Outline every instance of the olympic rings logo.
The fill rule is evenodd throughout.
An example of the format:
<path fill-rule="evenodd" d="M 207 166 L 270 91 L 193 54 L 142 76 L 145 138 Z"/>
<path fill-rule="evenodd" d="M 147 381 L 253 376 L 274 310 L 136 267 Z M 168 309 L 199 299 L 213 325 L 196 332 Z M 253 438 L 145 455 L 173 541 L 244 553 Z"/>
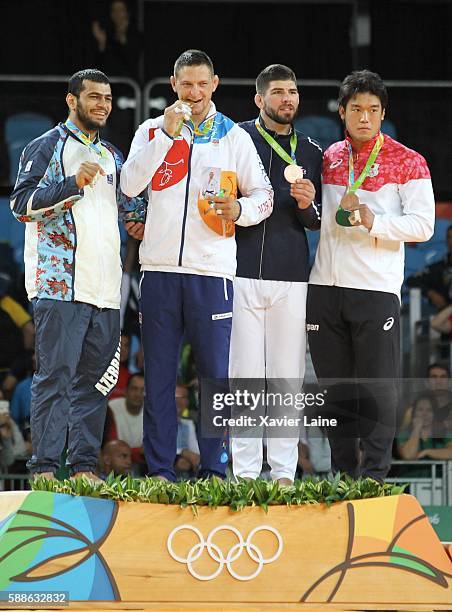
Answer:
<path fill-rule="evenodd" d="M 226 525 L 220 525 L 211 531 L 206 540 L 198 528 L 186 524 L 177 527 L 168 535 L 167 544 L 168 552 L 175 561 L 186 564 L 189 572 L 196 579 L 206 581 L 215 579 L 222 571 L 225 565 L 231 576 L 240 581 L 250 581 L 260 574 L 264 565 L 271 563 L 280 557 L 283 549 L 283 542 L 280 533 L 273 527 L 265 525 L 254 528 L 245 540 L 239 530 L 232 526 Z M 176 554 L 173 549 L 173 540 L 176 534 L 183 530 L 193 531 L 200 540 L 188 552 L 187 557 L 182 557 Z M 253 536 L 260 531 L 267 531 L 273 534 L 276 538 L 278 545 L 276 553 L 266 560 L 258 547 L 252 543 Z M 200 575 L 193 567 L 193 563 L 201 557 L 205 548 L 211 558 L 220 565 L 211 575 Z M 240 575 L 233 569 L 232 565 L 242 554 L 244 550 L 257 565 L 256 569 L 253 573 L 244 576 Z M 231 531 L 237 538 L 238 542 L 231 547 L 225 557 L 222 551 L 213 541 L 214 536 L 221 531 Z"/>

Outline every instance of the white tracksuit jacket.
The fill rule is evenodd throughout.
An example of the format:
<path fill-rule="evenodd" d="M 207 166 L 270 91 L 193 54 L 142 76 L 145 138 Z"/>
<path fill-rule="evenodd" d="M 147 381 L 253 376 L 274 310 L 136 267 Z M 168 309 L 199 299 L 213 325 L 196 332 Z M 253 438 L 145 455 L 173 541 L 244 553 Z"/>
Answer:
<path fill-rule="evenodd" d="M 216 178 L 218 190 L 223 189 L 224 193 L 238 195 L 242 210 L 237 224 L 245 226 L 257 224 L 271 214 L 273 205 L 273 190 L 250 136 L 230 119 L 219 113 L 212 102 L 207 118 L 199 127 L 197 135 L 185 124 L 180 137 L 173 139 L 163 130 L 163 116 L 145 121 L 137 130 L 121 174 L 121 187 L 127 195 L 138 194 L 147 188 L 149 201 L 144 237 L 140 249 L 141 270 L 148 271 L 178 272 L 232 278 L 236 270 L 236 244 L 234 234 L 234 224 L 218 217 L 202 196 L 211 178 L 212 170 Z"/>
<path fill-rule="evenodd" d="M 348 163 L 349 155 L 348 140 L 335 143 L 325 152 L 322 175 L 322 214 L 320 239 L 309 283 L 319 285 L 326 285 L 393 293 L 400 297 L 400 290 L 404 276 L 404 242 L 419 242 L 428 240 L 434 232 L 435 204 L 430 174 L 425 159 L 420 155 L 384 134 L 384 144 L 366 179 L 356 193 L 361 203 L 366 204 L 376 216 L 370 233 L 364 226 L 352 227 L 342 227 L 335 222 L 335 215 L 348 183 Z M 361 148 L 355 167 L 355 177 L 359 176 L 375 143 L 376 137 Z"/>

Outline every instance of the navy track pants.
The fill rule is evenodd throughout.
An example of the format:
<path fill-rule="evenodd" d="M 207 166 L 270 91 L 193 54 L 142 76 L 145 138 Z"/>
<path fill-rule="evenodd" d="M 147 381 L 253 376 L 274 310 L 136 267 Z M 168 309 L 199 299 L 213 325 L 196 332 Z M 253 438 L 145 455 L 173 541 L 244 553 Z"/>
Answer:
<path fill-rule="evenodd" d="M 68 448 L 67 463 L 71 474 L 83 471 L 95 471 L 102 439 L 106 413 L 107 397 L 116 384 L 119 365 L 119 345 L 120 339 L 119 310 L 98 308 L 89 304 L 37 298 L 34 302 L 34 319 L 36 331 L 36 371 L 32 381 L 31 426 L 33 453 L 27 465 L 32 472 L 55 472 L 60 464 L 60 457 L 64 449 L 68 431 Z"/>
<path fill-rule="evenodd" d="M 233 298 L 232 281 L 217 277 L 189 274 L 145 271 L 142 278 L 140 303 L 145 370 L 144 439 L 144 451 L 150 475 L 162 475 L 171 480 L 175 480 L 174 463 L 176 457 L 177 417 L 175 389 L 181 342 L 185 333 L 192 347 L 202 392 L 203 384 L 202 379 L 228 379 L 228 370 Z M 224 476 L 228 460 L 228 441 L 226 433 L 222 438 L 203 438 L 197 431 L 201 460 L 199 476 L 219 475 Z"/>

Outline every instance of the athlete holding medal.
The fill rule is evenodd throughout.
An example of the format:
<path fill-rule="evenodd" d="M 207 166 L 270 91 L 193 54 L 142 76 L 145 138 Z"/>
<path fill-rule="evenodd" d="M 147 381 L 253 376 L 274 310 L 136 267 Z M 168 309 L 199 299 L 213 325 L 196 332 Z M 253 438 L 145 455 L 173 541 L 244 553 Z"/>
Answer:
<path fill-rule="evenodd" d="M 273 192 L 251 138 L 235 123 L 215 108 L 212 98 L 219 82 L 210 57 L 202 50 L 188 49 L 177 58 L 170 81 L 177 100 L 165 109 L 162 116 L 145 121 L 137 130 L 121 175 L 123 191 L 131 197 L 147 188 L 149 203 L 146 224 L 127 224 L 126 229 L 133 237 L 144 238 L 139 250 L 142 275 L 140 306 L 145 367 L 144 448 L 149 474 L 161 479 L 176 480 L 174 464 L 176 458 L 178 421 L 175 399 L 176 376 L 182 337 L 186 334 L 194 351 L 201 396 L 207 397 L 208 379 L 227 383 L 233 300 L 232 280 L 236 270 L 236 254 L 235 231 L 238 226 L 258 223 L 272 213 Z M 225 476 L 229 458 L 229 445 L 226 429 L 220 429 L 216 438 L 204 436 L 201 429 L 198 439 L 201 459 L 198 477 Z M 216 193 L 205 193 L 213 188 L 215 182 Z"/>
<path fill-rule="evenodd" d="M 295 129 L 293 122 L 298 112 L 299 96 L 295 73 L 286 66 L 275 64 L 267 67 L 257 77 L 255 102 L 260 111 L 258 119 L 240 124 L 251 136 L 274 189 L 274 207 L 272 215 L 255 227 L 237 228 L 237 274 L 234 284 L 235 298 L 231 342 L 230 375 L 236 387 L 251 385 L 256 392 L 266 387 L 268 392 L 297 394 L 302 388 L 305 369 L 306 336 L 305 327 L 305 311 L 309 262 L 309 255 L 305 229 L 318 229 L 320 222 L 320 177 L 322 154 L 319 145 Z M 299 432 L 297 428 L 266 429 L 267 447 L 267 461 L 271 468 L 271 477 L 284 485 L 292 483 L 297 465 Z M 233 470 L 236 477 L 257 478 L 262 470 L 264 432 L 257 427 L 250 431 L 242 431 L 232 436 Z M 272 416 L 288 415 L 289 407 L 266 405 L 267 414 Z"/>
<path fill-rule="evenodd" d="M 352 416 L 354 431 L 352 436 L 338 413 L 339 427 L 328 432 L 332 455 L 333 470 L 382 481 L 387 476 L 391 461 L 400 355 L 399 317 L 400 313 L 400 292 L 404 271 L 404 242 L 419 242 L 428 240 L 433 233 L 435 205 L 430 175 L 425 158 L 380 132 L 388 99 L 385 85 L 378 75 L 367 70 L 352 73 L 344 79 L 339 92 L 339 113 L 345 127 L 346 139 L 331 146 L 324 155 L 322 178 L 322 222 L 319 246 L 309 283 L 307 314 L 310 348 L 316 375 L 322 379 L 341 379 L 344 383 L 354 379 L 372 379 L 372 401 L 377 415 L 368 414 L 371 402 L 365 403 L 356 385 L 352 385 L 356 395 L 346 406 L 361 416 Z M 327 399 L 331 408 L 335 396 L 329 393 Z M 363 453 L 360 459 L 359 442 Z"/>

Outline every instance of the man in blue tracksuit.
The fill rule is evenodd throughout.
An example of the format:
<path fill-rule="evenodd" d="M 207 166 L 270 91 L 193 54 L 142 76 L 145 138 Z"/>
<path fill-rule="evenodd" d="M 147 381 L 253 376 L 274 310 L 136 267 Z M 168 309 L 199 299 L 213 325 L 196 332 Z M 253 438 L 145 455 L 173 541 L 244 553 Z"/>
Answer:
<path fill-rule="evenodd" d="M 163 479 L 175 480 L 174 461 L 176 457 L 177 419 L 175 388 L 180 345 L 185 330 L 193 351 L 203 393 L 203 379 L 227 379 L 233 295 L 232 282 L 236 269 L 235 229 L 237 225 L 248 226 L 259 222 L 271 214 L 273 201 L 273 192 L 250 136 L 236 124 L 217 110 L 211 100 L 218 83 L 210 58 L 203 51 L 187 50 L 176 60 L 171 85 L 178 99 L 164 111 L 163 116 L 145 121 L 137 130 L 121 175 L 121 187 L 126 194 L 133 197 L 147 187 L 149 198 L 148 215 L 144 229 L 141 223 L 126 226 L 130 234 L 143 239 L 140 247 L 142 335 L 145 364 L 144 447 L 149 473 Z M 224 475 L 228 460 L 228 440 L 220 430 L 217 437 L 199 439 L 201 461 L 200 476 Z"/>
<path fill-rule="evenodd" d="M 32 473 L 52 478 L 59 466 L 68 431 L 68 465 L 71 476 L 85 475 L 93 481 L 104 427 L 107 398 L 118 379 L 120 334 L 119 321 L 121 270 L 118 204 L 127 219 L 126 212 L 140 213 L 144 220 L 144 205 L 142 201 L 127 200 L 119 190 L 119 176 L 123 157 L 112 145 L 100 139 L 98 130 L 105 125 L 112 108 L 111 88 L 107 76 L 100 71 L 90 69 L 77 72 L 70 79 L 66 101 L 69 108 L 69 119 L 28 144 L 22 153 L 16 184 L 11 197 L 11 209 L 17 220 L 26 223 L 24 260 L 27 293 L 34 306 L 36 370 L 32 383 L 31 426 L 33 453 L 28 465 Z"/>

